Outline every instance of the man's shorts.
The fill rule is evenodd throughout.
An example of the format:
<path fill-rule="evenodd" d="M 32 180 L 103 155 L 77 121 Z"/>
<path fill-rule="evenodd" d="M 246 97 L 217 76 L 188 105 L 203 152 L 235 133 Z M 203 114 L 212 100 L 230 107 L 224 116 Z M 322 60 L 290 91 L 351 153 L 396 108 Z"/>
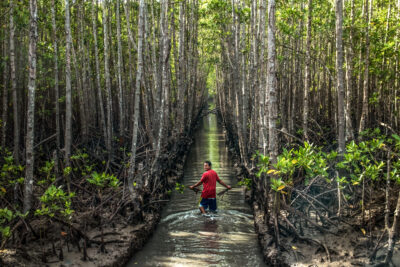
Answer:
<path fill-rule="evenodd" d="M 209 208 L 210 211 L 216 211 L 217 207 L 216 198 L 202 198 L 200 202 L 199 207 L 203 207 L 206 211 Z"/>

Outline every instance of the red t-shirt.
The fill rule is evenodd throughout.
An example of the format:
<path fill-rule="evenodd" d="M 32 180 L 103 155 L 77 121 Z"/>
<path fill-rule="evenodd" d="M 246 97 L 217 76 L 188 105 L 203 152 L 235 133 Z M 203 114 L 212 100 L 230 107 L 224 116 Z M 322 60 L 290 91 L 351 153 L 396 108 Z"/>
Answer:
<path fill-rule="evenodd" d="M 203 184 L 203 190 L 201 196 L 203 198 L 216 198 L 216 181 L 220 181 L 220 179 L 215 171 L 211 169 L 203 173 L 201 180 L 201 181 Z"/>

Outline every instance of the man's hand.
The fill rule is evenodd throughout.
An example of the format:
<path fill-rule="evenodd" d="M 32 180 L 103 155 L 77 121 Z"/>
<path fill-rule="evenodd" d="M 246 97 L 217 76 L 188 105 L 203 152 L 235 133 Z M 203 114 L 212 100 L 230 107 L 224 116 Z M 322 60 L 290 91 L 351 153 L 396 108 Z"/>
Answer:
<path fill-rule="evenodd" d="M 227 189 L 231 189 L 232 187 L 228 185 L 227 184 Z"/>
<path fill-rule="evenodd" d="M 190 189 L 193 190 L 194 186 L 189 186 Z"/>

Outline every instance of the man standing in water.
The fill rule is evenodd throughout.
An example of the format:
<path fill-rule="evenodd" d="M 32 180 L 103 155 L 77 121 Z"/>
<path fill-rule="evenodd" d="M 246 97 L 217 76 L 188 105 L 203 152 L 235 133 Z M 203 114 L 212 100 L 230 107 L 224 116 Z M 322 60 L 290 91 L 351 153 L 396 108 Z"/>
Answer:
<path fill-rule="evenodd" d="M 210 211 L 216 211 L 217 207 L 216 198 L 216 183 L 217 181 L 228 189 L 231 189 L 231 186 L 227 185 L 220 179 L 215 171 L 211 169 L 211 165 L 212 165 L 210 161 L 204 161 L 204 168 L 205 172 L 204 172 L 200 181 L 194 185 L 188 188 L 193 189 L 203 183 L 203 190 L 201 196 L 201 201 L 199 207 L 202 214 L 205 214 L 208 207 Z"/>

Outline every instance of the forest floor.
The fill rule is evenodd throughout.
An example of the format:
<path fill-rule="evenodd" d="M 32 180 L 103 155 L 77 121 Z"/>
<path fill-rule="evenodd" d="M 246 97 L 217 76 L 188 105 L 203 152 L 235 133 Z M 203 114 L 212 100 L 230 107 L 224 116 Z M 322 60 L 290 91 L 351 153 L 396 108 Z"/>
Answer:
<path fill-rule="evenodd" d="M 264 257 L 270 264 L 278 262 L 279 266 L 326 266 L 339 267 L 356 266 L 386 266 L 378 262 L 385 260 L 385 242 L 381 241 L 381 249 L 377 251 L 376 261 L 370 261 L 370 254 L 374 249 L 374 244 L 372 241 L 376 242 L 383 230 L 377 228 L 370 234 L 364 235 L 360 226 L 357 227 L 352 219 L 352 225 L 339 224 L 335 232 L 322 234 L 314 230 L 308 229 L 304 229 L 304 235 L 317 242 L 310 242 L 302 240 L 298 240 L 295 236 L 281 235 L 280 240 L 282 247 L 278 257 L 276 248 L 272 241 L 273 237 L 269 232 L 263 220 L 264 214 L 257 205 L 253 205 L 256 230 L 258 234 Z M 398 266 L 400 263 L 400 257 L 399 246 L 396 246 L 392 260 L 392 266 Z M 343 217 L 349 221 L 351 217 Z"/>
<path fill-rule="evenodd" d="M 114 218 L 108 223 L 99 224 L 99 216 L 88 217 L 89 212 L 85 212 L 85 208 L 75 212 L 74 219 L 71 223 L 72 230 L 62 223 L 53 221 L 49 225 L 49 220 L 32 220 L 31 225 L 35 232 L 40 233 L 41 239 L 28 234 L 20 245 L 10 246 L 0 252 L 0 266 L 8 266 L 12 267 L 27 266 L 31 267 L 38 266 L 83 266 L 87 267 L 96 266 L 124 266 L 135 252 L 140 249 L 151 235 L 160 219 L 161 207 L 170 200 L 168 190 L 175 187 L 175 183 L 183 177 L 183 166 L 192 141 L 192 139 L 184 137 L 175 144 L 175 149 L 165 151 L 161 165 L 161 180 L 166 181 L 166 185 L 160 184 L 156 193 L 146 192 L 141 196 L 146 206 L 141 211 L 141 219 L 129 219 L 129 207 L 126 215 L 115 212 L 112 208 L 100 208 L 99 212 L 102 218 Z M 66 233 L 81 231 L 87 238 L 87 242 L 82 238 L 75 239 Z M 86 259 L 83 258 L 86 253 Z"/>

